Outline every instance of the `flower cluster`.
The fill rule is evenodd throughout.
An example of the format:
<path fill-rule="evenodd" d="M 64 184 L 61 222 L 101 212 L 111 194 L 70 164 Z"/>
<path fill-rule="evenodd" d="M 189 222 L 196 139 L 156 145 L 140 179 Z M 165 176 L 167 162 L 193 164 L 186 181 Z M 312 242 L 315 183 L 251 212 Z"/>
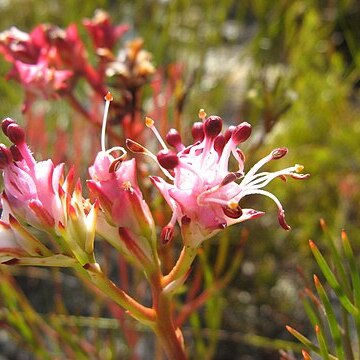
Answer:
<path fill-rule="evenodd" d="M 24 130 L 10 118 L 2 121 L 2 130 L 13 144 L 10 148 L 0 144 L 0 166 L 3 172 L 5 189 L 1 198 L 3 210 L 1 224 L 3 233 L 8 235 L 7 241 L 3 242 L 1 252 L 7 260 L 13 254 L 25 252 L 34 257 L 38 250 L 44 255 L 52 251 L 35 239 L 23 225 L 28 225 L 48 233 L 59 242 L 61 253 L 74 257 L 82 264 L 94 261 L 93 248 L 95 230 L 115 247 L 130 261 L 140 268 L 149 269 L 158 265 L 155 224 L 148 206 L 144 199 L 137 182 L 135 159 L 126 160 L 127 153 L 124 148 L 117 147 L 106 150 L 105 139 L 107 114 L 112 96 L 109 92 L 105 97 L 106 101 L 101 138 L 101 149 L 89 171 L 91 179 L 87 182 L 91 197 L 95 200 L 93 205 L 82 197 L 80 181 L 73 187 L 73 172 L 63 179 L 63 164 L 55 166 L 51 160 L 36 162 L 25 142 Z M 192 130 L 194 141 L 192 145 L 185 147 L 178 132 L 173 128 L 166 134 L 166 143 L 158 132 L 152 119 L 146 117 L 146 125 L 153 131 L 163 148 L 155 155 L 141 145 L 130 139 L 125 142 L 131 151 L 148 155 L 155 160 L 170 182 L 158 176 L 151 176 L 152 183 L 156 186 L 172 210 L 173 214 L 169 223 L 161 230 L 161 239 L 164 244 L 172 239 L 176 221 L 180 226 L 184 245 L 193 249 L 225 227 L 264 215 L 262 211 L 241 207 L 241 200 L 248 195 L 263 195 L 272 199 L 277 206 L 279 223 L 286 230 L 290 229 L 286 222 L 283 207 L 275 195 L 262 189 L 276 177 L 285 180 L 288 176 L 297 179 L 306 179 L 309 174 L 300 174 L 304 166 L 296 165 L 274 172 L 260 172 L 261 168 L 270 161 L 280 159 L 287 154 L 287 148 L 276 148 L 254 165 L 249 171 L 245 173 L 245 155 L 238 146 L 251 136 L 251 125 L 245 122 L 230 127 L 222 134 L 222 119 L 217 116 L 207 116 L 201 109 L 199 115 L 202 121 L 194 123 Z M 237 162 L 236 169 L 229 171 L 229 162 L 231 154 Z M 9 233 L 17 229 L 17 233 L 26 234 L 27 240 Z"/>
<path fill-rule="evenodd" d="M 64 164 L 55 166 L 51 160 L 36 162 L 25 141 L 25 135 L 23 129 L 11 119 L 7 118 L 2 121 L 2 131 L 14 145 L 9 148 L 0 143 L 0 167 L 2 171 L 5 189 L 1 196 L 2 213 L 0 223 L 1 227 L 0 258 L 1 262 L 8 261 L 20 256 L 39 257 L 50 257 L 56 254 L 61 254 L 75 258 L 82 264 L 94 261 L 93 254 L 93 245 L 95 233 L 95 220 L 98 208 L 97 202 L 92 206 L 86 204 L 82 196 L 80 181 L 74 187 L 73 180 L 73 171 L 70 171 L 65 180 L 63 175 Z M 49 244 L 43 243 L 32 234 L 31 228 L 37 229 L 48 234 L 53 243 Z"/>
<path fill-rule="evenodd" d="M 306 179 L 309 174 L 301 174 L 303 166 L 297 165 L 274 172 L 258 172 L 269 161 L 280 159 L 287 154 L 287 148 L 277 148 L 258 162 L 246 173 L 244 169 L 245 155 L 237 146 L 246 141 L 251 134 L 251 125 L 245 122 L 235 126 L 231 126 L 222 134 L 222 119 L 216 115 L 207 117 L 204 111 L 200 110 L 199 116 L 203 121 L 194 123 L 191 131 L 195 142 L 191 145 L 186 147 L 182 142 L 180 135 L 175 129 L 171 129 L 166 136 L 166 141 L 174 149 L 169 149 L 167 145 L 156 130 L 152 119 L 146 118 L 147 126 L 152 129 L 163 147 L 155 156 L 142 146 L 128 139 L 127 144 L 128 148 L 134 152 L 144 153 L 153 157 L 158 163 L 170 182 L 158 176 L 151 176 L 152 183 L 157 187 L 172 210 L 173 214 L 169 223 L 162 231 L 161 235 L 163 243 L 170 241 L 174 233 L 174 226 L 177 220 L 180 226 L 184 244 L 193 247 L 199 246 L 202 242 L 228 226 L 261 216 L 263 212 L 252 209 L 242 208 L 240 203 L 243 198 L 249 195 L 264 195 L 272 199 L 278 207 L 278 217 L 280 225 L 286 230 L 290 229 L 285 220 L 284 211 L 280 202 L 275 195 L 263 189 L 269 182 L 276 178 L 284 179 L 288 176 L 297 179 Z M 229 171 L 229 160 L 231 154 L 237 163 L 236 171 Z"/>
<path fill-rule="evenodd" d="M 119 40 L 128 29 L 128 25 L 112 25 L 109 14 L 99 9 L 92 19 L 84 19 L 83 24 L 89 34 L 98 60 L 95 65 L 90 63 L 88 53 L 80 36 L 76 24 L 71 24 L 65 30 L 54 25 L 40 24 L 29 33 L 25 33 L 14 27 L 0 34 L 0 51 L 6 60 L 13 65 L 8 77 L 19 82 L 25 91 L 24 112 L 28 110 L 35 100 L 43 98 L 48 99 L 56 99 L 67 95 L 73 107 L 78 111 L 80 106 L 76 99 L 74 90 L 81 79 L 86 81 L 94 91 L 95 96 L 101 99 L 106 92 L 105 84 L 111 82 L 111 86 L 119 89 L 124 94 L 114 108 L 116 118 L 121 119 L 131 112 L 136 91 L 147 82 L 155 70 L 151 62 L 151 54 L 143 49 L 143 43 L 141 39 L 136 39 L 127 43 L 125 47 L 116 54 L 115 47 Z M 80 111 L 84 116 L 84 110 Z"/>

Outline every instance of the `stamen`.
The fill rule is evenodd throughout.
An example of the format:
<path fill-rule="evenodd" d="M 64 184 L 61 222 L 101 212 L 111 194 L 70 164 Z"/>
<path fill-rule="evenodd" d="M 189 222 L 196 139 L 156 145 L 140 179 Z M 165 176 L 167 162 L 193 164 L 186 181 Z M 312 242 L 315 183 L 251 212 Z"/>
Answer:
<path fill-rule="evenodd" d="M 149 117 L 145 117 L 145 122 L 146 126 L 152 130 L 159 142 L 163 148 L 163 149 L 168 150 L 168 148 L 166 144 L 162 138 L 160 134 L 154 125 L 154 120 Z"/>
<path fill-rule="evenodd" d="M 101 150 L 105 152 L 106 150 L 106 126 L 108 114 L 110 103 L 113 99 L 113 97 L 111 93 L 109 92 L 105 95 L 104 100 L 105 98 L 105 104 L 103 118 L 102 122 L 101 139 Z"/>
<path fill-rule="evenodd" d="M 232 172 L 228 174 L 224 177 L 224 178 L 220 184 L 220 186 L 224 186 L 230 183 L 231 183 L 236 180 L 241 178 L 244 175 L 240 172 Z"/>
<path fill-rule="evenodd" d="M 258 194 L 259 195 L 263 195 L 268 197 L 274 201 L 278 208 L 278 219 L 280 224 L 285 230 L 289 230 L 291 229 L 289 225 L 287 224 L 285 220 L 285 216 L 283 208 L 280 202 L 276 196 L 269 192 L 268 191 L 256 189 L 257 190 L 251 189 L 247 190 L 242 193 L 242 197 L 244 197 L 250 195 L 254 195 Z"/>
<path fill-rule="evenodd" d="M 114 159 L 111 163 L 109 167 L 109 173 L 112 173 L 117 171 L 122 162 L 126 160 L 127 155 L 127 151 L 122 147 L 116 146 L 106 151 L 106 153 L 110 155 L 111 157 L 111 153 L 114 151 L 120 151 L 122 154 Z"/>
<path fill-rule="evenodd" d="M 280 176 L 291 176 L 294 170 L 295 172 L 295 167 L 290 167 L 274 172 L 263 172 L 255 174 L 251 179 L 247 179 L 246 183 L 242 182 L 239 185 L 253 188 L 261 188 L 265 186 L 269 183 L 274 179 Z"/>
<path fill-rule="evenodd" d="M 156 156 L 150 151 L 143 146 L 134 141 L 130 139 L 126 139 L 126 145 L 130 151 L 134 152 L 135 153 L 141 153 L 148 156 L 155 161 L 163 172 L 170 180 L 174 181 L 174 177 L 165 169 L 160 165 L 158 160 Z"/>
<path fill-rule="evenodd" d="M 242 182 L 244 184 L 245 184 L 253 179 L 252 178 L 259 169 L 267 163 L 272 160 L 273 160 L 272 153 L 270 153 L 270 154 L 259 160 L 246 174 Z"/>
<path fill-rule="evenodd" d="M 237 219 L 241 217 L 243 213 L 243 212 L 237 201 L 235 201 L 233 200 L 229 202 L 228 205 L 223 207 L 222 209 L 225 215 L 233 219 Z"/>

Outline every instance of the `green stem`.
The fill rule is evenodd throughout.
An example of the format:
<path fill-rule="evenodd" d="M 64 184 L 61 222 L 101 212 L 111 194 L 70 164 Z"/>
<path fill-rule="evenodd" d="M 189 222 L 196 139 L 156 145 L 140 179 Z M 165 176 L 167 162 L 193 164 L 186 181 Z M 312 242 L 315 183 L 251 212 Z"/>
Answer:
<path fill-rule="evenodd" d="M 116 303 L 128 311 L 134 318 L 143 323 L 152 327 L 154 326 L 154 322 L 156 319 L 156 315 L 153 309 L 144 306 L 139 303 L 134 299 L 122 290 L 118 288 L 115 284 L 104 275 L 100 268 L 98 264 L 94 263 L 95 264 L 87 264 L 84 268 L 89 276 L 92 283 L 111 299 Z"/>
<path fill-rule="evenodd" d="M 184 246 L 182 250 L 178 260 L 174 267 L 168 275 L 164 276 L 161 282 L 162 287 L 164 288 L 168 285 L 174 281 L 179 280 L 180 278 L 185 276 L 190 269 L 193 262 L 197 254 L 197 249 L 189 246 Z"/>

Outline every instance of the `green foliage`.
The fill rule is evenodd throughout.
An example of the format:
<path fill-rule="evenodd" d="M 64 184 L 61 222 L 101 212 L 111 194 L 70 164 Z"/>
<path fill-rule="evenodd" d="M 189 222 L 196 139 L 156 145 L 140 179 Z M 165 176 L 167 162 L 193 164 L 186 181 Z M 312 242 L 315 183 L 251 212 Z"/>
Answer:
<path fill-rule="evenodd" d="M 359 355 L 358 347 L 360 338 L 359 303 L 360 270 L 357 260 L 345 231 L 342 232 L 341 245 L 326 231 L 327 235 L 323 242 L 324 248 L 322 253 L 314 243 L 310 240 L 310 248 L 325 280 L 324 286 L 317 275 L 313 275 L 316 293 L 305 287 L 304 307 L 311 323 L 315 329 L 318 345 L 317 345 L 289 326 L 287 330 L 304 345 L 306 349 L 321 355 L 323 359 L 357 359 Z"/>

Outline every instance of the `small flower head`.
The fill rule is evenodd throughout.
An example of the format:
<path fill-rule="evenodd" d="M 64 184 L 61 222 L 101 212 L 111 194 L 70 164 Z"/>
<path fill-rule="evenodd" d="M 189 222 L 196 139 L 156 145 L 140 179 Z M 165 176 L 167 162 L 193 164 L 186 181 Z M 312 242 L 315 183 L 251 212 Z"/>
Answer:
<path fill-rule="evenodd" d="M 106 102 L 103 123 L 101 143 L 102 150 L 97 155 L 93 164 L 89 169 L 89 173 L 91 178 L 88 182 L 88 187 L 93 197 L 97 199 L 103 212 L 100 216 L 104 216 L 98 223 L 97 231 L 116 247 L 130 260 L 141 266 L 146 266 L 150 264 L 154 261 L 155 246 L 155 225 L 150 211 L 143 197 L 136 178 L 136 164 L 135 159 L 126 160 L 126 153 L 125 149 L 118 147 L 106 150 L 105 141 L 105 133 L 107 113 L 112 96 L 108 94 L 105 98 Z M 117 152 L 118 156 L 112 156 Z"/>
<path fill-rule="evenodd" d="M 111 20 L 109 14 L 102 10 L 97 10 L 93 18 L 91 19 L 84 19 L 83 23 L 90 35 L 94 44 L 95 48 L 100 49 L 107 49 L 112 50 L 116 43 L 128 29 L 128 25 L 121 25 L 115 26 L 111 24 Z"/>
<path fill-rule="evenodd" d="M 115 61 L 109 63 L 106 70 L 106 74 L 108 77 L 121 80 L 127 88 L 136 88 L 142 86 L 148 81 L 150 76 L 154 74 L 155 70 L 154 66 L 152 63 L 152 55 L 147 51 L 143 49 L 143 39 L 136 39 L 127 43 L 124 49 L 120 51 Z"/>
<path fill-rule="evenodd" d="M 9 76 L 17 80 L 22 85 L 26 92 L 25 110 L 30 106 L 33 99 L 38 97 L 47 99 L 51 98 L 56 99 L 62 94 L 70 91 L 72 87 L 71 81 L 73 77 L 73 72 L 68 70 L 58 70 L 51 66 L 49 66 L 48 59 L 42 58 L 35 64 L 29 64 L 18 61 L 14 61 L 14 66 Z"/>
<path fill-rule="evenodd" d="M 23 129 L 11 119 L 7 118 L 2 121 L 2 131 L 14 145 L 9 148 L 0 143 L 0 169 L 2 170 L 5 189 L 1 197 L 2 212 L 1 217 L 1 235 L 8 240 L 0 240 L 0 258 L 7 250 L 2 247 L 22 250 L 22 256 L 49 256 L 53 254 L 49 249 L 32 235 L 23 225 L 29 225 L 41 231 L 47 232 L 57 243 L 56 247 L 60 247 L 61 253 L 75 258 L 82 264 L 93 261 L 93 246 L 95 227 L 95 217 L 97 205 L 84 207 L 80 183 L 73 190 L 71 185 L 74 172 L 70 171 L 65 181 L 63 175 L 64 164 L 55 166 L 51 160 L 36 162 L 25 141 L 25 134 Z"/>
<path fill-rule="evenodd" d="M 179 134 L 174 130 L 170 130 L 166 138 L 168 142 L 176 150 L 170 150 L 161 138 L 153 124 L 149 126 L 158 138 L 163 148 L 158 153 L 156 157 L 150 155 L 148 150 L 142 151 L 156 160 L 167 177 L 169 182 L 158 176 L 151 177 L 152 182 L 159 190 L 173 211 L 173 215 L 169 223 L 162 231 L 162 237 L 165 242 L 172 238 L 175 221 L 179 223 L 185 245 L 195 247 L 224 228 L 233 224 L 261 216 L 263 212 L 252 209 L 242 208 L 240 200 L 249 195 L 264 195 L 271 198 L 278 207 L 278 216 L 280 225 L 286 230 L 290 229 L 285 220 L 284 212 L 281 204 L 275 195 L 262 189 L 270 182 L 277 177 L 282 178 L 289 176 L 298 179 L 305 179 L 308 175 L 299 174 L 303 167 L 297 165 L 275 172 L 259 172 L 260 168 L 270 161 L 279 159 L 286 155 L 288 149 L 284 148 L 276 149 L 257 163 L 245 174 L 244 170 L 245 156 L 238 146 L 247 140 L 251 134 L 251 125 L 245 122 L 230 128 L 222 135 L 222 119 L 217 116 L 206 117 L 205 110 L 200 110 L 199 115 L 201 122 L 196 122 L 191 130 L 195 142 L 186 148 L 182 142 Z M 237 163 L 236 171 L 229 171 L 229 159 L 232 154 Z"/>

